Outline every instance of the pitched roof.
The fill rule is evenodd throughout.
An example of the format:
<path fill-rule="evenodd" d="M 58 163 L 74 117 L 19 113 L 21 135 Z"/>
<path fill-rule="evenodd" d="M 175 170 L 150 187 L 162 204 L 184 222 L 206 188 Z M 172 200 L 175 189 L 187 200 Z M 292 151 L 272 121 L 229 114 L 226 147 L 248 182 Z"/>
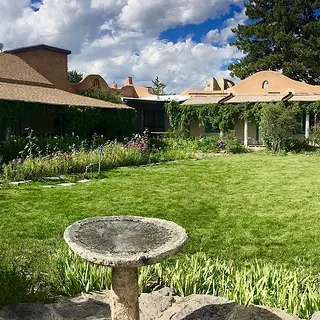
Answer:
<path fill-rule="evenodd" d="M 278 101 L 285 100 L 292 96 L 289 94 L 269 94 L 261 95 L 257 94 L 255 95 L 236 95 L 225 102 L 228 103 L 235 103 L 254 102 L 265 102 Z"/>
<path fill-rule="evenodd" d="M 289 101 L 305 102 L 309 102 L 320 101 L 320 94 L 294 94 L 293 96 Z"/>
<path fill-rule="evenodd" d="M 185 101 L 182 105 L 199 105 L 210 104 L 214 104 L 218 103 L 222 100 L 226 98 L 226 95 L 214 95 L 210 96 L 193 96 L 189 99 Z"/>
<path fill-rule="evenodd" d="M 0 82 L 0 100 L 11 100 L 31 102 L 36 102 L 45 104 L 60 105 L 91 107 L 114 108 L 129 108 L 128 106 L 120 104 L 116 104 L 105 101 L 70 93 L 66 91 L 54 88 L 50 88 L 37 86 L 10 83 Z"/>
<path fill-rule="evenodd" d="M 0 53 L 0 82 L 18 83 L 22 84 L 35 85 L 43 87 L 54 87 L 54 85 L 48 80 L 20 58 L 14 55 L 6 53 Z"/>
<path fill-rule="evenodd" d="M 13 100 L 57 105 L 80 106 L 111 108 L 129 108 L 128 106 L 95 99 L 75 94 L 55 88 L 53 84 L 21 59 L 14 55 L 7 53 L 0 53 L 0 100 Z"/>

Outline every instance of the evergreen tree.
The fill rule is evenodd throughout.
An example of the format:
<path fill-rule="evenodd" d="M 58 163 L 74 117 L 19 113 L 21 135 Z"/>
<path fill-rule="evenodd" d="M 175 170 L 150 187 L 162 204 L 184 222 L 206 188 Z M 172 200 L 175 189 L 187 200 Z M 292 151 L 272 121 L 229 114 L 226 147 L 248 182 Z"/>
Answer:
<path fill-rule="evenodd" d="M 251 22 L 249 25 L 240 25 L 232 31 L 237 35 L 237 40 L 230 44 L 235 46 L 247 55 L 241 61 L 228 65 L 232 76 L 236 76 L 242 79 L 256 72 L 263 70 L 272 70 L 276 71 L 281 70 L 283 74 L 293 79 L 305 82 L 314 85 L 320 84 L 320 0 L 249 0 L 245 5 L 246 9 L 246 13 Z"/>
<path fill-rule="evenodd" d="M 152 85 L 153 83 L 152 89 L 152 93 L 155 95 L 164 95 L 166 94 L 164 90 L 166 86 L 165 84 L 160 81 L 158 76 L 157 75 L 153 81 L 152 79 Z"/>
<path fill-rule="evenodd" d="M 76 83 L 80 82 L 83 78 L 83 74 L 79 72 L 78 72 L 75 70 L 70 70 L 72 71 L 68 71 L 68 82 L 71 83 Z"/>

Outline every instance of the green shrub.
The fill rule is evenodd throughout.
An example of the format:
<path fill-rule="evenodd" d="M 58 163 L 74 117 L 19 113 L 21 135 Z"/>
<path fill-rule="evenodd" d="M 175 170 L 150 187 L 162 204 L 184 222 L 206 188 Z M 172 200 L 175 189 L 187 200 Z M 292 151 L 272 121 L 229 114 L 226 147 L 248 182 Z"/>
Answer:
<path fill-rule="evenodd" d="M 311 128 L 310 141 L 314 143 L 315 144 L 320 145 L 320 126 L 315 126 Z"/>
<path fill-rule="evenodd" d="M 41 274 L 41 273 L 32 271 L 28 263 L 21 261 L 12 261 L 11 265 L 0 265 L 0 309 L 5 305 L 9 304 L 41 300 L 46 301 L 52 298 L 54 291 L 50 281 L 46 276 L 46 274 Z"/>
<path fill-rule="evenodd" d="M 314 150 L 314 147 L 309 144 L 309 140 L 304 139 L 302 140 L 289 137 L 289 138 L 286 139 L 282 141 L 281 146 L 281 150 L 288 152 L 294 152 L 298 153 L 304 151 L 310 151 Z"/>
<path fill-rule="evenodd" d="M 1 156 L 3 162 L 6 163 L 19 156 L 19 152 L 24 149 L 27 143 L 25 138 L 23 137 L 17 137 L 11 136 L 9 139 L 4 141 L 0 143 L 0 158 Z M 1 165 L 1 160 L 0 163 Z"/>
<path fill-rule="evenodd" d="M 242 153 L 246 152 L 246 148 L 244 147 L 242 143 L 237 136 L 234 130 L 226 132 L 223 137 L 223 141 L 225 146 L 225 150 L 230 153 Z"/>
<path fill-rule="evenodd" d="M 265 103 L 261 104 L 262 108 L 261 113 L 261 119 L 260 126 L 263 138 L 268 147 L 272 149 L 276 154 L 280 150 L 284 140 L 288 138 L 293 132 L 297 128 L 296 116 L 296 112 L 283 102 L 269 103 Z"/>

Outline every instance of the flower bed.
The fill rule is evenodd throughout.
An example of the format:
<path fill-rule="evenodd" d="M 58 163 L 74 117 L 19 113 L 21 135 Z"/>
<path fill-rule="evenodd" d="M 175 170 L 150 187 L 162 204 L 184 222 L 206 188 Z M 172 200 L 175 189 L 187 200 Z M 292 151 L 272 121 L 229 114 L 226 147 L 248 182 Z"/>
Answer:
<path fill-rule="evenodd" d="M 41 139 L 34 136 L 31 129 L 23 145 L 21 139 L 17 139 L 19 146 L 24 145 L 23 149 L 19 152 L 15 150 L 18 155 L 13 159 L 3 164 L 0 173 L 3 181 L 27 180 L 36 180 L 45 177 L 73 174 L 81 174 L 85 176 L 93 173 L 107 170 L 121 166 L 133 166 L 146 164 L 150 163 L 184 159 L 195 157 L 195 153 L 219 152 L 228 148 L 228 142 L 217 137 L 197 138 L 183 138 L 175 137 L 149 138 L 149 136 L 136 134 L 131 139 L 127 139 L 123 142 L 113 141 L 103 141 L 103 137 L 95 135 L 90 143 L 86 140 L 82 141 L 77 137 L 71 136 L 62 138 L 60 137 Z M 12 139 L 7 142 L 14 149 L 14 140 Z"/>

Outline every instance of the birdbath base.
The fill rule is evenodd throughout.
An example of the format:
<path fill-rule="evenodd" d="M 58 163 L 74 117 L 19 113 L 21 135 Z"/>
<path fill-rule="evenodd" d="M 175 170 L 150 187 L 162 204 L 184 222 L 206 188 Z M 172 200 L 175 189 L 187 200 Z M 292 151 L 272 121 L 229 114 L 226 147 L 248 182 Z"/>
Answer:
<path fill-rule="evenodd" d="M 112 268 L 112 281 L 111 308 L 111 315 L 113 320 L 139 320 L 138 283 L 138 268 L 118 267 L 120 268 Z"/>

